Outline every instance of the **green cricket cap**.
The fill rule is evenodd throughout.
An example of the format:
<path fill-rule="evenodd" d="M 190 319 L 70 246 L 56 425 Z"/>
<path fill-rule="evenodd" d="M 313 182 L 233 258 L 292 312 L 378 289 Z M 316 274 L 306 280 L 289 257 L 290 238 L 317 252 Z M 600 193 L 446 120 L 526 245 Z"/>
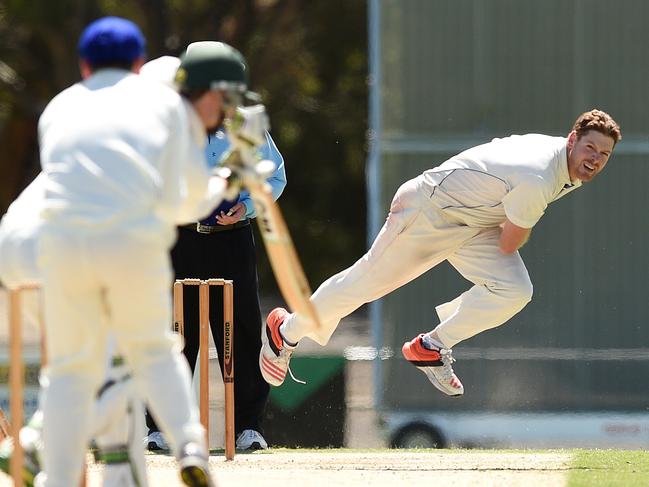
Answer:
<path fill-rule="evenodd" d="M 215 41 L 201 41 L 190 44 L 180 58 L 180 65 L 177 72 L 175 82 L 183 89 L 197 89 L 230 90 L 245 93 L 248 85 L 247 67 L 244 57 L 238 50 L 227 44 Z"/>

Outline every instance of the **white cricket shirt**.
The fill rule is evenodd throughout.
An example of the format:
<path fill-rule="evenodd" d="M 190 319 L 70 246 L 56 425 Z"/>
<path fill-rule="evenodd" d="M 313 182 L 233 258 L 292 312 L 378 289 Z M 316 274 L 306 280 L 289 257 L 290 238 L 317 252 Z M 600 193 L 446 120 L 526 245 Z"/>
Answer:
<path fill-rule="evenodd" d="M 0 221 L 0 278 L 5 286 L 11 288 L 27 281 L 34 281 L 40 278 L 36 261 L 36 245 L 37 235 L 41 225 L 40 212 L 44 196 L 45 180 L 44 173 L 40 173 L 21 193 L 12 203 Z"/>
<path fill-rule="evenodd" d="M 488 143 L 471 148 L 453 157 L 437 167 L 422 173 L 424 184 L 430 187 L 431 201 L 453 219 L 472 227 L 492 227 L 500 225 L 506 218 L 520 227 L 532 228 L 543 215 L 548 204 L 580 186 L 580 180 L 572 184 L 568 171 L 566 151 L 567 138 L 533 134 L 527 134 L 495 139 Z"/>
<path fill-rule="evenodd" d="M 176 224 L 200 219 L 220 202 L 223 186 L 209 183 L 209 171 L 204 154 L 205 130 L 191 107 L 173 90 L 158 82 L 119 69 L 105 69 L 63 91 L 49 103 L 39 120 L 39 132 L 41 165 L 47 177 L 43 217 L 46 222 L 87 231 L 117 227 L 148 238 L 173 238 L 173 229 Z"/>

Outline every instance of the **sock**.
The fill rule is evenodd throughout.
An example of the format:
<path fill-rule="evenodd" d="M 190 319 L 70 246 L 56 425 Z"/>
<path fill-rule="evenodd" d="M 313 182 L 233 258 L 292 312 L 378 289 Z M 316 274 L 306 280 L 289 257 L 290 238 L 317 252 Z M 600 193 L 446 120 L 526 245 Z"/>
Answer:
<path fill-rule="evenodd" d="M 446 348 L 442 343 L 430 336 L 430 334 L 425 334 L 422 338 L 422 344 L 426 349 L 431 350 L 435 350 L 444 349 Z"/>
<path fill-rule="evenodd" d="M 285 323 L 283 323 L 279 328 L 279 332 L 281 337 L 282 337 L 284 343 L 287 347 L 288 349 L 292 349 L 298 346 L 298 341 L 292 342 L 287 339 L 283 331 L 284 326 L 285 328 Z"/>

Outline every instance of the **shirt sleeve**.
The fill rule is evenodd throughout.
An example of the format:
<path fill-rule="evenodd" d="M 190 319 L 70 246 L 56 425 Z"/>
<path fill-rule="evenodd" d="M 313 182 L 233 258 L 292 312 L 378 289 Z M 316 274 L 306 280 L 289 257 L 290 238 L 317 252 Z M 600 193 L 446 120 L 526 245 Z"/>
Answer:
<path fill-rule="evenodd" d="M 270 186 L 274 200 L 278 199 L 282 193 L 287 183 L 285 168 L 283 158 L 270 134 L 266 131 L 266 143 L 260 149 L 260 153 L 261 159 L 267 159 L 273 161 L 275 165 L 275 171 L 267 180 Z M 256 215 L 253 204 L 248 191 L 244 189 L 240 194 L 239 201 L 245 205 L 246 209 L 246 218 L 254 218 Z"/>
<path fill-rule="evenodd" d="M 545 182 L 541 177 L 535 176 L 530 176 L 525 178 L 511 190 L 505 196 L 502 201 L 507 218 L 514 224 L 523 228 L 532 228 L 539 220 L 543 215 L 548 204 L 548 200 L 545 188 Z"/>

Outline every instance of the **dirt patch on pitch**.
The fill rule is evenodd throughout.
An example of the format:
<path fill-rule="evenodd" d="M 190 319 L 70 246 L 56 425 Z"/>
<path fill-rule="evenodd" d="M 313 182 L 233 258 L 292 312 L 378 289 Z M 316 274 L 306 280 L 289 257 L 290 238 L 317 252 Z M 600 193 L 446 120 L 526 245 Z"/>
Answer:
<path fill-rule="evenodd" d="M 343 450 L 312 452 L 280 451 L 236 455 L 235 461 L 227 462 L 220 456 L 211 456 L 210 467 L 220 487 L 239 486 L 246 487 L 298 485 L 302 487 L 392 487 L 402 485 L 410 487 L 428 487 L 442 483 L 457 487 L 490 486 L 527 487 L 531 485 L 542 485 L 546 487 L 561 487 L 565 485 L 564 477 L 569 467 L 569 454 L 557 452 L 542 453 L 471 451 L 387 451 L 347 452 Z M 181 486 L 174 461 L 171 457 L 160 455 L 147 455 L 150 487 L 174 487 Z M 89 487 L 100 486 L 98 467 L 91 466 Z"/>

